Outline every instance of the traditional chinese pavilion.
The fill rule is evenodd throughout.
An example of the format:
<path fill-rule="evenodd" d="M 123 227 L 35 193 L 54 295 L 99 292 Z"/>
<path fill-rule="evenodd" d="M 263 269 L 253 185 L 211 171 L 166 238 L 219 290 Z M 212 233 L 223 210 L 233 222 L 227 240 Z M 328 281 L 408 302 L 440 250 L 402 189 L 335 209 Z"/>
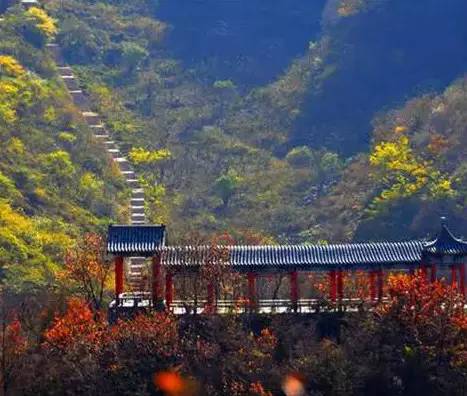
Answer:
<path fill-rule="evenodd" d="M 419 268 L 432 282 L 436 280 L 439 273 L 447 274 L 452 286 L 458 288 L 461 293 L 465 294 L 465 264 L 467 256 L 467 241 L 454 236 L 443 220 L 438 236 L 432 240 L 414 240 L 402 242 L 377 242 L 317 245 L 223 246 L 222 248 L 226 253 L 222 260 L 222 265 L 229 266 L 231 270 L 244 274 L 248 281 L 248 299 L 253 306 L 258 301 L 256 284 L 258 277 L 279 273 L 289 277 L 289 302 L 291 310 L 296 311 L 301 299 L 297 280 L 300 273 L 325 272 L 329 283 L 329 300 L 334 301 L 341 301 L 345 298 L 344 293 L 345 272 L 364 271 L 368 273 L 370 289 L 368 298 L 374 302 L 383 299 L 384 273 L 396 271 L 413 272 Z M 163 305 L 170 309 L 174 299 L 174 276 L 198 271 L 205 264 L 212 247 L 206 246 L 166 246 L 166 227 L 159 225 L 115 225 L 109 227 L 107 250 L 115 259 L 115 289 L 116 299 L 113 306 L 117 308 L 124 298 L 124 258 L 138 256 L 152 259 L 152 292 L 146 297 L 152 307 Z M 212 285 L 208 285 L 207 294 L 207 305 L 214 305 L 214 290 Z M 161 293 L 164 285 L 165 293 Z"/>

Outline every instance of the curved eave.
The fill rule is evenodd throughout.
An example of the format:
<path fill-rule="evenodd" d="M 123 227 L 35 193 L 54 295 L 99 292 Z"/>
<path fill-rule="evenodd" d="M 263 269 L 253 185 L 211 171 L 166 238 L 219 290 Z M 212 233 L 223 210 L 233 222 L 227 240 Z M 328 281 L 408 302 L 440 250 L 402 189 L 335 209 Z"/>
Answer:
<path fill-rule="evenodd" d="M 443 224 L 440 233 L 436 239 L 430 242 L 427 242 L 424 246 L 423 252 L 427 255 L 440 256 L 467 256 L 467 242 L 461 239 L 454 236 L 451 232 L 446 225 Z"/>

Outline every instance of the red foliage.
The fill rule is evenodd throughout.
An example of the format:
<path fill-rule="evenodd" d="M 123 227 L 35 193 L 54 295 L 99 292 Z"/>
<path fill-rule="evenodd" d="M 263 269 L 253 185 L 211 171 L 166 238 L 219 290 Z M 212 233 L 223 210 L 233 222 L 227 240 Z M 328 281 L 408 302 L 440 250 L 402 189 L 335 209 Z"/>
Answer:
<path fill-rule="evenodd" d="M 95 344 L 105 326 L 102 320 L 96 319 L 88 304 L 84 301 L 76 298 L 73 298 L 68 301 L 66 313 L 62 316 L 56 315 L 52 327 L 46 331 L 44 337 L 46 342 L 45 346 L 61 349 L 65 349 L 78 342 L 84 342 L 91 346 Z"/>
<path fill-rule="evenodd" d="M 456 365 L 467 366 L 467 344 L 463 341 L 467 340 L 467 323 L 464 306 L 466 300 L 456 289 L 439 281 L 432 283 L 428 281 L 423 273 L 417 272 L 414 276 L 406 275 L 391 275 L 388 281 L 389 303 L 380 305 L 377 309 L 377 314 L 381 315 L 382 320 L 389 324 L 396 325 L 407 340 L 412 340 L 411 345 L 417 345 L 423 352 L 432 357 L 442 357 Z"/>

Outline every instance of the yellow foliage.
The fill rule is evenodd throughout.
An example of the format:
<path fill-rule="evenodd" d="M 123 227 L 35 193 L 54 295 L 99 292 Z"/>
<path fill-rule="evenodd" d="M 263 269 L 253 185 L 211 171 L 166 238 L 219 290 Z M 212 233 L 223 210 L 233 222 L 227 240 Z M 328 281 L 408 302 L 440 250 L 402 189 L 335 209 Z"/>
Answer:
<path fill-rule="evenodd" d="M 48 106 L 44 112 L 44 113 L 43 117 L 45 121 L 50 123 L 56 120 L 57 117 L 55 109 L 52 106 Z"/>
<path fill-rule="evenodd" d="M 394 133 L 400 134 L 404 133 L 409 129 L 405 126 L 396 126 L 394 130 L 396 132 Z"/>
<path fill-rule="evenodd" d="M 374 149 L 369 158 L 369 162 L 376 171 L 375 177 L 386 187 L 374 201 L 374 204 L 380 204 L 386 201 L 391 201 L 396 200 L 402 197 L 409 197 L 421 192 L 432 198 L 438 198 L 455 195 L 451 185 L 449 178 L 436 169 L 431 162 L 418 159 L 410 146 L 409 138 L 406 136 L 400 136 L 396 141 L 382 142 L 374 147 Z"/>
<path fill-rule="evenodd" d="M 144 148 L 134 148 L 129 152 L 129 157 L 131 161 L 137 164 L 150 164 L 158 162 L 164 160 L 170 159 L 172 154 L 168 149 L 163 149 L 152 151 L 145 150 Z"/>
<path fill-rule="evenodd" d="M 14 57 L 7 55 L 0 55 L 0 74 L 3 73 L 9 76 L 16 77 L 24 74 L 25 70 L 22 66 Z"/>
<path fill-rule="evenodd" d="M 31 7 L 25 12 L 28 16 L 35 20 L 36 26 L 46 37 L 50 38 L 54 36 L 58 31 L 55 20 L 48 15 L 44 10 L 36 7 Z"/>
<path fill-rule="evenodd" d="M 22 155 L 25 153 L 25 149 L 24 144 L 19 138 L 14 137 L 9 140 L 7 147 L 7 152 L 14 155 Z"/>

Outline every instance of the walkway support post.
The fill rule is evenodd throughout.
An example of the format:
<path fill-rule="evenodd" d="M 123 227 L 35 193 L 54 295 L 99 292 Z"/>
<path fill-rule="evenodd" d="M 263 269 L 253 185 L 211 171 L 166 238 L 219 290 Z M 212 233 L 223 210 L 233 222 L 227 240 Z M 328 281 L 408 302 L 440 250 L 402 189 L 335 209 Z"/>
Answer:
<path fill-rule="evenodd" d="M 166 306 L 167 310 L 170 310 L 170 308 L 173 302 L 173 294 L 174 290 L 173 281 L 173 273 L 167 271 L 166 276 L 165 294 Z"/>
<path fill-rule="evenodd" d="M 437 268 L 436 264 L 432 264 L 431 267 L 431 281 L 432 283 L 436 282 L 437 278 Z"/>
<path fill-rule="evenodd" d="M 344 289 L 343 291 L 344 283 L 344 274 L 342 269 L 339 269 L 337 272 L 337 296 L 339 303 L 342 303 L 342 301 L 344 297 Z"/>
<path fill-rule="evenodd" d="M 368 275 L 369 279 L 369 284 L 370 300 L 371 302 L 375 301 L 376 297 L 376 274 L 374 270 L 370 270 Z"/>
<path fill-rule="evenodd" d="M 157 307 L 157 303 L 158 304 L 162 298 L 161 289 L 161 253 L 156 253 L 152 259 L 152 293 L 153 307 Z"/>
<path fill-rule="evenodd" d="M 376 273 L 377 277 L 377 295 L 378 301 L 382 302 L 384 291 L 384 274 L 382 269 L 378 269 Z"/>
<path fill-rule="evenodd" d="M 207 289 L 207 307 L 210 313 L 213 313 L 215 308 L 215 289 L 214 284 L 211 280 L 208 282 Z"/>
<path fill-rule="evenodd" d="M 123 293 L 124 285 L 124 258 L 121 256 L 117 256 L 114 261 L 115 269 L 114 267 L 115 273 L 115 292 L 117 305 L 118 307 L 119 300 L 119 296 Z"/>
<path fill-rule="evenodd" d="M 450 266 L 451 272 L 451 286 L 453 289 L 457 289 L 457 270 L 456 265 L 452 265 Z"/>
<path fill-rule="evenodd" d="M 294 271 L 290 273 L 290 297 L 291 301 L 292 309 L 295 313 L 298 312 L 299 289 L 298 282 L 298 271 Z"/>
<path fill-rule="evenodd" d="M 420 270 L 422 275 L 425 280 L 426 280 L 428 275 L 428 271 L 427 266 L 423 263 L 422 262 Z"/>
<path fill-rule="evenodd" d="M 329 284 L 329 297 L 332 302 L 335 302 L 337 297 L 336 278 L 336 270 L 332 270 L 328 272 Z"/>
<path fill-rule="evenodd" d="M 248 291 L 249 307 L 251 311 L 255 311 L 257 307 L 256 285 L 256 277 L 257 277 L 256 273 L 249 272 L 247 276 L 248 282 Z"/>
<path fill-rule="evenodd" d="M 459 266 L 459 287 L 461 295 L 465 297 L 466 296 L 465 283 L 465 264 L 463 263 L 462 262 Z"/>

